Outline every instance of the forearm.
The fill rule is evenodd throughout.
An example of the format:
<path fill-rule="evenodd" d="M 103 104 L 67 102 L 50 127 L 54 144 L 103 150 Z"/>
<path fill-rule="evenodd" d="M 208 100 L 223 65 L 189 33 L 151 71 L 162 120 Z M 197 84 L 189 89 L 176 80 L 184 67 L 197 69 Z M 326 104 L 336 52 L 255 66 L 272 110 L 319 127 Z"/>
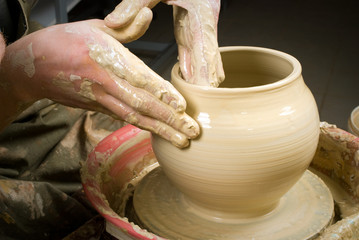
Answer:
<path fill-rule="evenodd" d="M 31 104 L 29 101 L 25 101 L 16 95 L 15 87 L 12 80 L 13 80 L 18 76 L 14 72 L 8 58 L 8 50 L 2 34 L 0 34 L 0 113 L 0 132 L 8 125 L 24 110 Z"/>
<path fill-rule="evenodd" d="M 2 73 L 0 73 L 0 82 L 1 80 L 0 87 L 0 104 L 1 102 L 0 111 L 1 109 L 0 117 L 0 132 L 8 125 L 13 121 L 14 121 L 19 114 L 29 106 L 29 104 L 27 104 L 18 99 L 13 95 L 9 89 L 8 84 L 4 83 Z"/>

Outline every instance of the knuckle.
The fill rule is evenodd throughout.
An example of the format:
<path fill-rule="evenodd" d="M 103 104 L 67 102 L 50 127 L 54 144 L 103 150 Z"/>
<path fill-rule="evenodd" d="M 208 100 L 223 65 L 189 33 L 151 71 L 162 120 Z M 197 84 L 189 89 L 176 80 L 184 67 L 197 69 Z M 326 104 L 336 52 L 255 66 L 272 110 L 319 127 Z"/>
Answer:
<path fill-rule="evenodd" d="M 124 117 L 124 119 L 125 121 L 131 124 L 136 125 L 140 122 L 139 121 L 137 114 L 138 113 L 132 112 L 128 114 Z"/>

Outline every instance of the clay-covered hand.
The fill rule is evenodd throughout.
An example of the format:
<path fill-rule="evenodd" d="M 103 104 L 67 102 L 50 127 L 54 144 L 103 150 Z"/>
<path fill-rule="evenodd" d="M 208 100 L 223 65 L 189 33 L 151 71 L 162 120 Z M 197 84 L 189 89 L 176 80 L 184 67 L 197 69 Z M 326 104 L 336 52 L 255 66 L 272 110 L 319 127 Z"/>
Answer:
<path fill-rule="evenodd" d="M 86 21 L 52 26 L 29 35 L 8 46 L 1 67 L 1 81 L 8 81 L 0 87 L 6 88 L 13 98 L 19 103 L 17 109 L 41 98 L 48 98 L 65 105 L 103 112 L 160 135 L 179 147 L 185 147 L 188 143 L 188 139 L 196 137 L 199 133 L 199 126 L 194 120 L 184 113 L 186 106 L 185 100 L 169 82 L 161 78 L 114 38 L 105 32 L 112 32 L 105 25 L 102 20 L 90 20 Z"/>
<path fill-rule="evenodd" d="M 176 40 L 178 45 L 180 68 L 183 76 L 186 81 L 194 84 L 217 87 L 224 79 L 224 73 L 221 58 L 218 47 L 217 34 L 217 26 L 220 7 L 220 0 L 162 0 L 165 4 L 173 5 L 174 11 L 174 28 Z M 107 26 L 120 32 L 127 32 L 130 40 L 139 38 L 147 29 L 152 17 L 143 17 L 149 15 L 150 9 L 157 4 L 160 0 L 123 0 L 112 13 L 105 18 L 105 22 Z"/>

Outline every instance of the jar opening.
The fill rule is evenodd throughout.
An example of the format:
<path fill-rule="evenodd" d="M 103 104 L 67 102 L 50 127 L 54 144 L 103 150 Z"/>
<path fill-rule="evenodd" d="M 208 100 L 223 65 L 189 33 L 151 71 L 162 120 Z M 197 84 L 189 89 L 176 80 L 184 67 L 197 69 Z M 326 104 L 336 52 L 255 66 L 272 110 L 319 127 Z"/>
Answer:
<path fill-rule="evenodd" d="M 294 69 L 294 66 L 292 62 L 282 56 L 264 51 L 241 50 L 239 51 L 222 51 L 221 54 L 226 77 L 224 82 L 218 88 L 244 88 L 261 86 L 274 83 L 284 79 L 293 73 Z"/>
<path fill-rule="evenodd" d="M 225 75 L 225 81 L 217 88 L 191 84 L 186 82 L 181 75 L 179 63 L 175 64 L 172 70 L 171 79 L 172 84 L 177 88 L 186 89 L 191 89 L 192 92 L 202 92 L 208 94 L 208 92 L 222 94 L 220 93 L 233 94 L 248 92 L 252 93 L 255 92 L 267 91 L 271 89 L 275 89 L 289 84 L 301 78 L 301 66 L 298 60 L 292 56 L 283 52 L 272 49 L 258 47 L 238 46 L 230 46 L 226 47 L 220 47 Z"/>

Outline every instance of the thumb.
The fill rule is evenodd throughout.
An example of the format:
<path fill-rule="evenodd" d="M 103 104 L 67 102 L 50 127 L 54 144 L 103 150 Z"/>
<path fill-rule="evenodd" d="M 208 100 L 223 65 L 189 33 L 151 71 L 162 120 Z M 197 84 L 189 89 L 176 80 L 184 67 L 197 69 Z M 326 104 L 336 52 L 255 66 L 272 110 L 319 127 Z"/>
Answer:
<path fill-rule="evenodd" d="M 118 4 L 114 10 L 109 14 L 106 16 L 105 21 L 106 26 L 107 26 L 111 28 L 118 28 L 123 27 L 129 24 L 136 16 L 143 6 L 142 7 L 141 1 L 125 0 L 124 0 L 119 4 Z"/>
<path fill-rule="evenodd" d="M 110 28 L 106 22 L 104 27 L 102 30 L 116 39 L 121 43 L 125 43 L 136 40 L 142 36 L 145 33 L 149 26 L 151 22 L 152 18 L 152 12 L 149 8 L 145 7 L 138 12 L 133 21 L 123 27 L 119 28 Z"/>
<path fill-rule="evenodd" d="M 132 22 L 140 11 L 143 8 L 147 7 L 151 9 L 152 8 L 161 1 L 159 0 L 124 0 L 119 4 L 117 5 L 115 9 L 111 13 L 106 16 L 105 21 L 106 26 L 112 28 L 120 28 L 125 26 Z"/>

